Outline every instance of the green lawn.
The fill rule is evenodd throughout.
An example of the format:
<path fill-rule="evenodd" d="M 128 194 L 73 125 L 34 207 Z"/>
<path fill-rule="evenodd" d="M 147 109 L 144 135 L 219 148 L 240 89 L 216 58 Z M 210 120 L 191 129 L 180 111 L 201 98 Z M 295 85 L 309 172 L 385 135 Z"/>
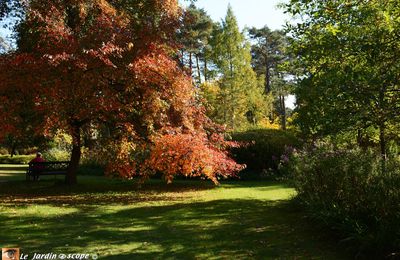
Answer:
<path fill-rule="evenodd" d="M 217 188 L 208 182 L 192 181 L 177 181 L 170 185 L 157 181 L 150 181 L 140 188 L 128 181 L 112 180 L 101 177 L 80 176 L 78 185 L 71 187 L 66 186 L 50 177 L 35 183 L 25 183 L 23 172 L 14 169 L 8 173 L 6 167 L 0 165 L 0 247 L 18 246 L 27 254 L 52 252 L 65 253 L 96 253 L 100 259 L 342 259 L 349 258 L 327 234 L 313 226 L 304 215 L 290 200 L 295 194 L 293 189 L 283 184 L 272 182 L 251 182 L 237 181 L 225 182 Z"/>
<path fill-rule="evenodd" d="M 0 182 L 2 182 L 12 180 L 20 180 L 22 176 L 23 178 L 23 173 L 26 171 L 27 167 L 26 165 L 16 165 L 4 164 L 0 164 Z"/>

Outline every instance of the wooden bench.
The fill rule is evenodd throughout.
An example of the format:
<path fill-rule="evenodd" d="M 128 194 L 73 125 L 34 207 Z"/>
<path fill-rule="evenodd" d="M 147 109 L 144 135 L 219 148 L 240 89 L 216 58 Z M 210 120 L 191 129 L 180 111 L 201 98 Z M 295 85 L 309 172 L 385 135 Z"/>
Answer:
<path fill-rule="evenodd" d="M 28 181 L 32 179 L 33 180 L 37 180 L 39 176 L 44 175 L 66 175 L 69 167 L 70 162 L 68 161 L 55 161 L 51 162 L 33 162 L 29 163 L 29 166 L 26 173 L 26 180 Z"/>

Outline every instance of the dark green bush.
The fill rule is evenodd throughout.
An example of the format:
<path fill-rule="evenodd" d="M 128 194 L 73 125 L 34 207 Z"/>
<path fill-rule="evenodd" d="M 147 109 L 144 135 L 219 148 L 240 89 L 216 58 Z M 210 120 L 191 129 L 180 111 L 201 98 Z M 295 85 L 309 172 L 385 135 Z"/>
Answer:
<path fill-rule="evenodd" d="M 231 152 L 236 161 L 239 163 L 248 165 L 245 171 L 242 175 L 242 178 L 250 177 L 261 177 L 260 175 L 267 173 L 277 173 L 280 162 L 287 157 L 288 148 L 299 147 L 300 143 L 299 139 L 297 139 L 295 135 L 287 131 L 271 129 L 257 129 L 243 132 L 237 132 L 232 134 L 232 140 L 237 141 L 242 144 L 241 147 L 233 148 Z"/>
<path fill-rule="evenodd" d="M 366 255 L 376 257 L 381 257 L 400 251 L 400 160 L 397 156 L 391 158 L 386 162 L 385 173 L 383 171 L 381 158 L 375 152 L 356 149 L 345 150 L 334 148 L 330 145 L 324 144 L 299 152 L 295 152 L 291 158 L 289 168 L 293 175 L 293 181 L 298 193 L 298 197 L 316 218 L 320 219 L 332 228 L 340 230 L 345 237 L 344 241 L 353 242 L 350 246 L 357 245 L 357 250 Z"/>
<path fill-rule="evenodd" d="M 78 174 L 81 175 L 100 176 L 104 176 L 104 167 L 96 164 L 86 164 L 84 163 L 80 165 L 78 169 Z"/>
<path fill-rule="evenodd" d="M 102 157 L 102 153 L 96 150 L 97 149 L 91 150 L 84 148 L 82 152 L 82 155 L 78 172 L 79 175 L 104 176 L 105 163 L 106 163 Z"/>

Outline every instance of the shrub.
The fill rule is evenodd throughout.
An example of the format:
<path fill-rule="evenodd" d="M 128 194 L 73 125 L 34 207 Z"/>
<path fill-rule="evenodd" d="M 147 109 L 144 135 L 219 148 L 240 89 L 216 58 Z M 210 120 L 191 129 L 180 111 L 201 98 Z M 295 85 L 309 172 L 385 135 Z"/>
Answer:
<path fill-rule="evenodd" d="M 331 145 L 323 144 L 303 151 L 294 153 L 290 161 L 289 169 L 293 174 L 294 185 L 298 193 L 298 197 L 316 218 L 322 220 L 330 226 L 341 231 L 346 237 L 345 241 L 352 241 L 356 243 L 360 252 L 370 254 L 374 253 L 376 257 L 395 252 L 400 249 L 400 159 L 396 157 L 389 158 L 386 164 L 386 171 L 382 173 L 381 160 L 374 152 L 357 149 L 336 149 Z"/>
<path fill-rule="evenodd" d="M 96 164 L 89 164 L 83 163 L 79 166 L 78 170 L 78 174 L 81 175 L 101 176 L 105 175 L 104 174 L 104 166 L 103 166 Z"/>
<path fill-rule="evenodd" d="M 243 132 L 237 132 L 232 134 L 232 139 L 242 143 L 241 147 L 233 148 L 231 151 L 232 155 L 238 163 L 247 165 L 246 172 L 241 174 L 242 178 L 257 177 L 262 177 L 264 173 L 272 174 L 270 173 L 279 174 L 278 170 L 281 159 L 287 152 L 289 147 L 300 147 L 300 141 L 295 135 L 290 132 L 281 130 L 271 129 L 257 129 Z"/>
<path fill-rule="evenodd" d="M 47 161 L 69 161 L 70 159 L 70 154 L 68 151 L 61 149 L 55 148 L 51 148 L 43 153 L 43 158 Z"/>
<path fill-rule="evenodd" d="M 104 175 L 104 171 L 106 163 L 102 157 L 102 153 L 98 149 L 94 149 L 90 150 L 88 148 L 84 147 L 83 149 L 82 147 L 82 155 L 79 168 L 78 170 L 78 174 L 83 175 L 91 175 L 100 176 Z"/>
<path fill-rule="evenodd" d="M 8 155 L 9 153 L 7 149 L 2 147 L 0 147 L 0 155 Z"/>

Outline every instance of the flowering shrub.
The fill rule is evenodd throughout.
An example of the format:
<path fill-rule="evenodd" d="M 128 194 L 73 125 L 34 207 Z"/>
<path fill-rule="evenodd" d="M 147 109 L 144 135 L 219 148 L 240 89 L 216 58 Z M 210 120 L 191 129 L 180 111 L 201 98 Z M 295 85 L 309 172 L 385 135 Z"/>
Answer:
<path fill-rule="evenodd" d="M 382 173 L 382 162 L 378 154 L 371 151 L 365 151 L 358 149 L 336 149 L 330 144 L 320 144 L 302 151 L 298 151 L 294 153 L 289 164 L 289 169 L 292 173 L 295 187 L 298 193 L 298 198 L 304 203 L 314 216 L 333 227 L 342 231 L 347 237 L 346 241 L 357 241 L 361 251 L 378 254 L 394 252 L 400 250 L 400 159 L 392 156 L 386 163 L 386 171 Z"/>

